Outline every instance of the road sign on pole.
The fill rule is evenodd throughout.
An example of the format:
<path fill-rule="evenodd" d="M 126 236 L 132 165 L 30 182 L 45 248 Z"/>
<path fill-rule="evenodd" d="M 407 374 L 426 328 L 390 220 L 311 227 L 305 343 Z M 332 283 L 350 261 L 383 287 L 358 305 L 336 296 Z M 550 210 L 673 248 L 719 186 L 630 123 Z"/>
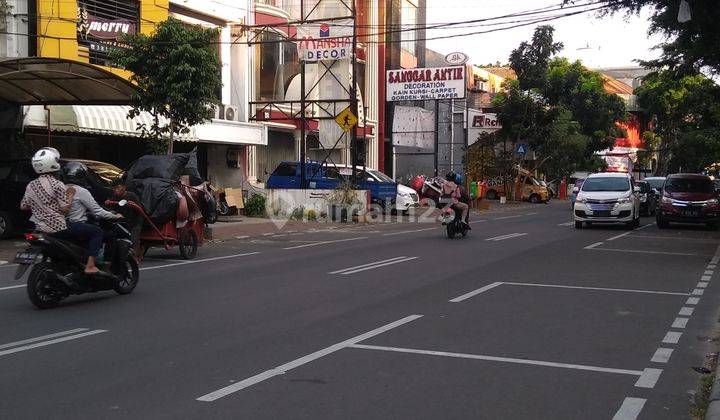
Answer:
<path fill-rule="evenodd" d="M 516 154 L 522 156 L 526 155 L 528 147 L 527 144 L 519 143 L 516 147 Z"/>
<path fill-rule="evenodd" d="M 335 120 L 340 127 L 346 132 L 350 131 L 358 122 L 358 120 L 349 107 L 346 108 L 338 114 Z"/>

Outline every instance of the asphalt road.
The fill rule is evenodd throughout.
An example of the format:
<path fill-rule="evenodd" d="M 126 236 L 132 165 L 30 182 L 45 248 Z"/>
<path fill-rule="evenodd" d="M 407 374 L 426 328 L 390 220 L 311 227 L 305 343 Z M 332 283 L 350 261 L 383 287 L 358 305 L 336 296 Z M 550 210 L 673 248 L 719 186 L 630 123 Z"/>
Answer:
<path fill-rule="evenodd" d="M 58 308 L 39 312 L 31 306 L 11 267 L 0 268 L 0 418 L 107 419 L 339 419 L 688 419 L 691 396 L 700 375 L 690 368 L 707 364 L 707 354 L 718 350 L 713 342 L 720 296 L 714 286 L 714 267 L 720 260 L 720 233 L 682 227 L 660 230 L 647 218 L 639 230 L 609 227 L 574 230 L 567 203 L 556 203 L 474 216 L 473 231 L 464 239 L 447 240 L 440 226 L 430 223 L 398 223 L 346 227 L 223 242 L 201 249 L 196 260 L 185 264 L 173 253 L 151 252 L 141 274 L 141 284 L 128 297 L 105 293 L 71 298 Z"/>

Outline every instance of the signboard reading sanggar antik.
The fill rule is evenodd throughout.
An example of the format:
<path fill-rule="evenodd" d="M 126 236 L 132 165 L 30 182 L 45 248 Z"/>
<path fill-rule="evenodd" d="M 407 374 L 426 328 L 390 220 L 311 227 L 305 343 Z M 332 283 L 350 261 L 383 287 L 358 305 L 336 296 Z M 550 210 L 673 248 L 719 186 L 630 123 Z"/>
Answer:
<path fill-rule="evenodd" d="M 387 83 L 387 101 L 405 101 L 447 99 L 461 99 L 465 97 L 466 90 L 465 73 L 465 67 L 454 67 L 388 70 L 386 79 Z"/>

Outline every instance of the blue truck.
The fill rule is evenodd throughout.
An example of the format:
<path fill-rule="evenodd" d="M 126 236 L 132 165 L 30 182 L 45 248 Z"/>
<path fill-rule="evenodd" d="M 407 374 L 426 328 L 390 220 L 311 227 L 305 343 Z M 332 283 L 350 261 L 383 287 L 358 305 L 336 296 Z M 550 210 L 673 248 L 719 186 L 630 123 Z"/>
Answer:
<path fill-rule="evenodd" d="M 352 170 L 345 167 L 324 166 L 319 162 L 305 162 L 307 189 L 322 189 L 329 190 L 337 188 L 343 182 L 354 181 L 357 189 L 370 191 L 372 202 L 384 205 L 388 203 L 394 205 L 398 188 L 398 184 L 388 178 L 379 178 L 370 172 L 358 167 L 354 176 L 350 177 Z M 281 162 L 268 179 L 266 186 L 270 189 L 302 189 L 301 172 L 301 163 L 296 161 Z"/>

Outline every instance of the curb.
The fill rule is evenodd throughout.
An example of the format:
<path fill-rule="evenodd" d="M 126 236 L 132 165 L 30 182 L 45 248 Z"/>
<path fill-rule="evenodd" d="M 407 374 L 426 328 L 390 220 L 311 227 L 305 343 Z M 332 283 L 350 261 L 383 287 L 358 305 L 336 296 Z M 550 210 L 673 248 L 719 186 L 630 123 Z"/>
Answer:
<path fill-rule="evenodd" d="M 710 395 L 709 402 L 705 417 L 705 420 L 720 420 L 720 362 L 715 371 L 716 377 L 713 383 Z"/>

